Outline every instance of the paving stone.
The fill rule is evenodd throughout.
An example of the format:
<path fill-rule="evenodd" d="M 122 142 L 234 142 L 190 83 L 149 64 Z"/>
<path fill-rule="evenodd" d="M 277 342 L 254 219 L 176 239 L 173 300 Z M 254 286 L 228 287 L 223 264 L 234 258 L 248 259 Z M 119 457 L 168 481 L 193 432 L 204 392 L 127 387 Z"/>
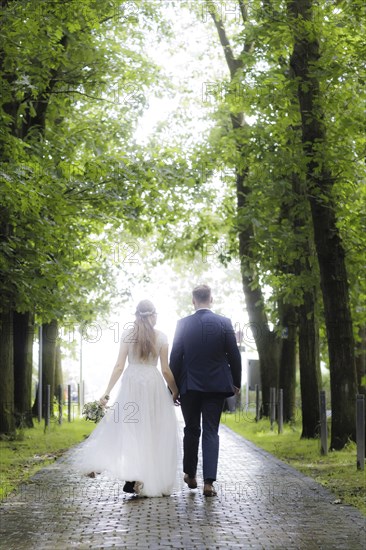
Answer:
<path fill-rule="evenodd" d="M 182 474 L 179 467 L 175 492 L 170 497 L 154 498 L 143 498 L 122 493 L 123 482 L 99 475 L 94 479 L 78 475 L 67 467 L 72 450 L 58 461 L 40 471 L 15 494 L 6 499 L 0 506 L 1 519 L 0 548 L 6 550 L 129 549 L 172 549 L 197 550 L 213 549 L 294 550 L 362 550 L 366 548 L 365 517 L 353 507 L 334 503 L 335 497 L 315 482 L 232 432 L 224 426 L 220 427 L 220 455 L 216 498 L 204 498 L 202 494 L 203 479 L 198 475 L 199 486 L 198 490 L 189 490 L 182 480 Z"/>

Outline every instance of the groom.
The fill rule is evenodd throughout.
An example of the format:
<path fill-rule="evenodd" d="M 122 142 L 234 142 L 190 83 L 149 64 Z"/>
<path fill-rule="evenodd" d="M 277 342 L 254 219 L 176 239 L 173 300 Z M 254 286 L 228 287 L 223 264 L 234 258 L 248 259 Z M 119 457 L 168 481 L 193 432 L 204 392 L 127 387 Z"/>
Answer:
<path fill-rule="evenodd" d="M 181 406 L 185 423 L 183 445 L 184 454 L 183 459 L 184 480 L 190 489 L 197 488 L 196 474 L 198 458 L 198 451 L 202 420 L 202 453 L 204 486 L 203 495 L 208 496 L 215 496 L 216 492 L 212 484 L 216 479 L 219 448 L 219 439 L 218 432 L 221 414 L 226 397 L 239 393 L 241 382 L 241 359 L 231 321 L 225 317 L 211 312 L 212 301 L 211 290 L 208 285 L 199 285 L 192 291 L 195 313 L 178 321 L 170 357 L 170 365 L 179 389 Z"/>

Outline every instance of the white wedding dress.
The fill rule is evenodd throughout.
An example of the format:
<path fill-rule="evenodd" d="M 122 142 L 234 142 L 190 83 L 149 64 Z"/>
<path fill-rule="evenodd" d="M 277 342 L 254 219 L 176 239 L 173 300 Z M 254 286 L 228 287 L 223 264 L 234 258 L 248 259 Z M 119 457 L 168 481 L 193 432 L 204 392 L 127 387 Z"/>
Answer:
<path fill-rule="evenodd" d="M 134 356 L 132 343 L 128 344 L 128 364 L 121 377 L 120 386 L 115 403 L 108 408 L 105 415 L 85 442 L 80 445 L 72 460 L 72 467 L 84 473 L 95 472 L 105 472 L 114 478 L 126 481 L 136 481 L 144 483 L 140 492 L 141 496 L 157 497 L 171 494 L 175 483 L 177 472 L 177 423 L 173 399 L 157 366 L 161 346 L 168 342 L 165 334 L 156 330 L 158 355 L 143 361 Z M 128 330 L 121 337 L 122 342 L 128 341 Z"/>

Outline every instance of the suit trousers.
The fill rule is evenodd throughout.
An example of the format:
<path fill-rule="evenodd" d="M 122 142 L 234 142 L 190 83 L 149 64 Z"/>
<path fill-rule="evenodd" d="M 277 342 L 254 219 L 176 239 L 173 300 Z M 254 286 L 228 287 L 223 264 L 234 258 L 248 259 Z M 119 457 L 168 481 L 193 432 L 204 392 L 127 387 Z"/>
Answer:
<path fill-rule="evenodd" d="M 195 476 L 197 469 L 199 441 L 201 433 L 201 416 L 202 418 L 202 451 L 203 473 L 204 481 L 216 481 L 219 450 L 219 437 L 218 432 L 221 415 L 226 395 L 221 393 L 204 392 L 189 390 L 180 398 L 182 412 L 185 423 L 183 443 L 183 471 L 191 477 Z"/>

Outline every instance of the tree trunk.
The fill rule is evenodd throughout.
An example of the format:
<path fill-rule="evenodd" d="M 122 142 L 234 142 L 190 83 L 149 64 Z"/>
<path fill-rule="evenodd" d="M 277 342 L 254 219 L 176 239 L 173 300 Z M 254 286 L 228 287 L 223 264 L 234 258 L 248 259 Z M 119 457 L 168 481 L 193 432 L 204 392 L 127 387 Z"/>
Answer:
<path fill-rule="evenodd" d="M 362 380 L 366 375 L 366 327 L 361 327 L 359 330 L 359 340 L 356 344 L 356 367 L 358 387 L 358 393 L 365 393 L 366 381 Z"/>
<path fill-rule="evenodd" d="M 51 407 L 51 417 L 53 414 L 53 398 L 55 391 L 55 380 L 56 358 L 56 349 L 58 337 L 58 324 L 56 320 L 52 320 L 50 323 L 43 324 L 43 342 L 42 357 L 43 379 L 44 405 L 45 404 L 46 388 L 48 384 L 50 385 Z"/>
<path fill-rule="evenodd" d="M 279 306 L 281 324 L 284 330 L 282 341 L 281 350 L 279 370 L 279 388 L 283 388 L 283 418 L 284 422 L 289 422 L 295 419 L 296 405 L 296 398 L 295 394 L 296 386 L 296 363 L 297 323 L 295 307 L 291 304 L 286 304 L 280 303 Z"/>
<path fill-rule="evenodd" d="M 0 375 L 1 379 L 0 388 L 0 434 L 15 435 L 14 396 L 14 368 L 13 345 L 13 312 L 11 295 L 11 291 L 7 292 L 3 290 L 2 295 L 2 300 L 0 312 Z M 0 243 L 6 243 L 11 235 L 11 227 L 8 221 L 8 213 L 6 209 L 0 206 Z"/>
<path fill-rule="evenodd" d="M 305 182 L 297 174 L 293 173 L 292 178 L 292 189 L 296 198 L 293 210 L 293 216 L 294 234 L 302 241 L 301 252 L 294 264 L 296 277 L 302 277 L 304 281 L 302 304 L 297 307 L 299 334 L 299 348 L 300 382 L 302 417 L 302 438 L 316 438 L 319 434 L 320 411 L 319 404 L 319 393 L 321 389 L 321 378 L 319 344 L 319 330 L 317 318 L 317 304 L 318 290 L 316 282 L 319 278 L 316 263 L 315 252 L 311 224 L 311 214 L 309 205 L 306 199 Z M 305 240 L 301 240 L 305 234 Z"/>
<path fill-rule="evenodd" d="M 237 185 L 238 234 L 240 262 L 243 288 L 244 292 L 248 315 L 252 330 L 259 358 L 261 382 L 262 399 L 261 416 L 269 416 L 270 396 L 270 387 L 278 387 L 278 380 L 280 357 L 282 342 L 275 332 L 270 330 L 267 317 L 264 306 L 264 298 L 258 282 L 251 274 L 253 270 L 250 264 L 251 252 L 251 244 L 253 237 L 253 228 L 251 224 L 241 225 L 240 218 L 250 191 L 244 184 L 246 175 L 237 171 L 236 181 Z"/>
<path fill-rule="evenodd" d="M 31 409 L 32 391 L 33 350 L 34 328 L 34 315 L 30 313 L 14 313 L 14 401 L 17 426 L 28 427 L 33 427 L 32 413 Z"/>
<path fill-rule="evenodd" d="M 321 143 L 325 143 L 326 134 L 323 122 L 324 118 L 320 102 L 321 94 L 316 69 L 319 58 L 319 45 L 313 23 L 312 0 L 289 0 L 288 5 L 291 18 L 290 25 L 294 32 L 294 47 L 290 63 L 297 78 L 297 88 L 302 124 L 302 133 L 303 149 L 308 160 L 306 178 L 314 230 L 314 237 L 319 265 L 328 345 L 332 409 L 331 448 L 342 449 L 350 438 L 354 440 L 356 436 L 355 421 L 355 398 L 357 386 L 351 313 L 349 299 L 349 289 L 345 263 L 345 252 L 336 222 L 335 206 L 332 194 L 334 179 L 328 168 L 322 152 Z"/>
<path fill-rule="evenodd" d="M 14 400 L 14 381 L 13 358 L 13 313 L 10 308 L 2 311 L 0 315 L 0 372 L 1 376 L 0 393 L 0 434 L 14 435 L 15 431 Z"/>
<path fill-rule="evenodd" d="M 278 388 L 278 379 L 281 348 L 281 342 L 275 333 L 264 326 L 262 332 L 262 336 L 256 343 L 260 364 L 261 385 L 262 397 L 262 401 L 260 414 L 267 417 L 270 416 L 270 387 Z"/>
<path fill-rule="evenodd" d="M 366 400 L 366 383 L 365 379 L 366 373 L 366 327 L 361 327 L 359 330 L 359 340 L 356 345 L 356 366 L 358 385 L 358 393 L 364 395 Z M 365 408 L 365 440 L 366 438 L 366 406 Z M 365 457 L 366 455 L 366 445 L 365 447 Z"/>
<path fill-rule="evenodd" d="M 319 262 L 328 346 L 332 410 L 331 439 L 331 449 L 342 449 L 349 439 L 356 440 L 355 410 L 357 387 L 353 332 L 349 298 L 349 288 L 345 265 L 344 250 L 339 236 L 333 209 L 334 205 L 323 206 L 312 200 L 312 204 L 315 238 Z"/>
<path fill-rule="evenodd" d="M 51 415 L 53 415 L 53 398 L 55 391 L 55 380 L 56 358 L 56 351 L 58 331 L 58 324 L 56 320 L 53 320 L 49 323 L 42 324 L 43 343 L 42 350 L 42 417 L 45 417 L 45 409 L 47 385 L 50 385 L 51 407 Z M 33 415 L 38 415 L 38 395 L 37 395 L 32 411 Z"/>
<path fill-rule="evenodd" d="M 319 434 L 320 411 L 319 408 L 319 392 L 321 388 L 321 378 L 319 352 L 319 332 L 318 325 L 315 314 L 315 301 L 314 294 L 310 292 L 306 292 L 304 296 L 304 302 L 298 307 L 299 329 L 299 350 L 300 372 L 300 380 L 302 407 L 302 438 L 316 438 Z"/>
<path fill-rule="evenodd" d="M 55 369 L 55 382 L 54 393 L 55 397 L 59 398 L 58 389 L 59 385 L 63 385 L 62 361 L 61 358 L 61 347 L 59 343 L 58 343 L 56 347 Z"/>
<path fill-rule="evenodd" d="M 253 228 L 251 224 L 242 224 L 241 216 L 246 204 L 247 197 L 250 193 L 250 188 L 245 185 L 248 169 L 241 134 L 245 125 L 244 113 L 239 111 L 235 113 L 230 112 L 232 127 L 237 137 L 237 145 L 240 161 L 246 167 L 236 169 L 237 213 L 239 250 L 243 288 L 249 317 L 259 357 L 261 377 L 262 395 L 262 415 L 269 416 L 269 403 L 270 387 L 277 387 L 279 362 L 279 354 L 281 343 L 274 332 L 270 331 L 264 307 L 264 300 L 258 281 L 254 276 L 250 261 L 251 253 L 251 241 L 253 237 Z M 244 65 L 243 56 L 236 59 L 226 33 L 223 22 L 214 3 L 209 3 L 207 7 L 215 25 L 231 77 L 231 82 L 235 82 L 238 76 L 238 71 L 243 70 Z M 250 41 L 244 44 L 242 53 L 248 53 L 252 47 L 252 42 Z M 241 5 L 241 14 L 244 25 L 247 20 L 247 13 L 243 5 Z"/>

